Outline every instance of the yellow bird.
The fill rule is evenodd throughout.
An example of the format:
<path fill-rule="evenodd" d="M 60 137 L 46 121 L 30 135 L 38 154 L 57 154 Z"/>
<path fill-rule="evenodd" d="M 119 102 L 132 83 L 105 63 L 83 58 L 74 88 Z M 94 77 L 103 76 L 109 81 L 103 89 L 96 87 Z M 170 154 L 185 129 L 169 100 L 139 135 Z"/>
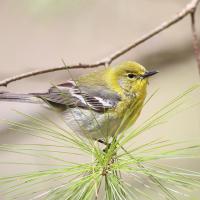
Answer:
<path fill-rule="evenodd" d="M 146 91 L 149 77 L 157 73 L 157 71 L 148 71 L 141 65 L 135 62 L 127 61 L 115 67 L 109 67 L 105 69 L 83 76 L 76 80 L 71 80 L 59 85 L 51 87 L 46 93 L 13 94 L 4 92 L 0 93 L 0 100 L 7 101 L 14 101 L 35 103 L 48 104 L 48 105 L 59 109 L 62 113 L 67 124 L 74 132 L 91 138 L 97 140 L 112 136 L 121 132 L 132 125 L 140 114 L 146 95 Z"/>

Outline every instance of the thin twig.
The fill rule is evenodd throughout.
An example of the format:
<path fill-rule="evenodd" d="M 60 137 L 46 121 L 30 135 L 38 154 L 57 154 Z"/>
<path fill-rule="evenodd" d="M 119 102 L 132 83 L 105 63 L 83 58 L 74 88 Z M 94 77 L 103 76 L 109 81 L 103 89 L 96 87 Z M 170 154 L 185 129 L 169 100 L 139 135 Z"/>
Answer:
<path fill-rule="evenodd" d="M 69 69 L 74 68 L 72 69 L 83 68 L 92 68 L 104 65 L 106 63 L 102 62 L 98 62 L 94 64 L 81 64 L 81 63 L 73 65 L 67 66 L 66 65 L 58 67 L 43 69 L 45 70 L 37 70 L 26 73 L 25 73 L 8 78 L 2 81 L 0 81 L 0 86 L 4 86 L 6 87 L 9 83 L 13 82 L 26 78 L 39 75 L 42 74 L 63 70 Z"/>
<path fill-rule="evenodd" d="M 194 52 L 198 67 L 199 73 L 200 75 L 200 45 L 197 34 L 195 23 L 195 13 L 196 9 L 195 8 L 193 12 L 191 12 L 191 22 L 192 36 L 193 46 Z"/>
<path fill-rule="evenodd" d="M 119 50 L 115 52 L 109 56 L 95 63 L 89 64 L 79 64 L 64 66 L 52 68 L 48 68 L 43 70 L 38 70 L 22 74 L 8 78 L 4 80 L 0 81 L 0 86 L 4 86 L 6 87 L 9 83 L 17 81 L 26 78 L 38 75 L 56 71 L 69 69 L 72 68 L 92 68 L 100 66 L 105 66 L 109 65 L 115 60 L 128 52 L 139 45 L 143 43 L 154 36 L 175 24 L 184 18 L 189 14 L 191 14 L 192 18 L 193 39 L 195 44 L 194 45 L 196 54 L 196 58 L 198 58 L 198 63 L 200 63 L 199 60 L 199 50 L 197 42 L 197 36 L 194 23 L 194 11 L 197 7 L 200 1 L 200 0 L 191 0 L 181 11 L 169 20 L 164 22 L 160 25 L 148 33 L 144 35 L 126 47 Z"/>
<path fill-rule="evenodd" d="M 185 8 L 183 9 L 177 14 L 169 20 L 164 22 L 160 25 L 148 33 L 144 35 L 137 40 L 135 41 L 127 47 L 124 48 L 114 53 L 109 57 L 108 58 L 108 63 L 110 63 L 114 60 L 118 58 L 128 52 L 132 49 L 149 39 L 166 29 L 173 25 L 184 18 L 185 17 L 196 9 L 200 0 L 192 0 L 191 2 L 187 4 Z"/>

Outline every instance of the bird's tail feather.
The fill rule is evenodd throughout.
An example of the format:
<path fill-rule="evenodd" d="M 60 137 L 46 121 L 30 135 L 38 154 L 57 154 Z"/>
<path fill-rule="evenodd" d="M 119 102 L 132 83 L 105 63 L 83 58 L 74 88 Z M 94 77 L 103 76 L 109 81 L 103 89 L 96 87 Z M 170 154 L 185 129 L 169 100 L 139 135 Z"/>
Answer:
<path fill-rule="evenodd" d="M 39 104 L 41 103 L 41 100 L 37 97 L 32 94 L 19 94 L 4 92 L 0 92 L 0 101 L 18 102 L 30 103 L 34 103 Z"/>

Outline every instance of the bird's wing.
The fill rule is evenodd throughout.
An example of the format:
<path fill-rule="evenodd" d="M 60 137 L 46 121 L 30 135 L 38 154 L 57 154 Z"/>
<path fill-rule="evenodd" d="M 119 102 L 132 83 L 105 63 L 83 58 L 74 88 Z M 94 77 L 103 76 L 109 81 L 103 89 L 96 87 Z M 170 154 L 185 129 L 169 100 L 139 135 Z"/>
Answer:
<path fill-rule="evenodd" d="M 114 108 L 120 100 L 120 96 L 115 92 L 109 89 L 102 86 L 95 86 L 91 87 L 83 86 L 77 86 L 75 82 L 73 81 L 68 81 L 68 82 L 52 87 L 49 89 L 48 93 L 39 94 L 35 94 L 35 97 L 36 96 L 43 99 L 44 100 L 48 103 L 55 107 L 63 107 L 67 108 L 74 107 L 79 107 L 87 109 L 96 111 L 97 112 L 104 112 L 105 110 Z"/>

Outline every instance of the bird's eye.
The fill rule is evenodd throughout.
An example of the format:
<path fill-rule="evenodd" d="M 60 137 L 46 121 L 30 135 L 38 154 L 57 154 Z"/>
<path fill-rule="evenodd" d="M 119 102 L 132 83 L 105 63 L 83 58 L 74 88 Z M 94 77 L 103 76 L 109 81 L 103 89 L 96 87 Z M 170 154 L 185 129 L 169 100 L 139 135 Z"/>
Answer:
<path fill-rule="evenodd" d="M 136 76 L 132 73 L 129 73 L 128 76 L 128 78 L 134 78 Z"/>

